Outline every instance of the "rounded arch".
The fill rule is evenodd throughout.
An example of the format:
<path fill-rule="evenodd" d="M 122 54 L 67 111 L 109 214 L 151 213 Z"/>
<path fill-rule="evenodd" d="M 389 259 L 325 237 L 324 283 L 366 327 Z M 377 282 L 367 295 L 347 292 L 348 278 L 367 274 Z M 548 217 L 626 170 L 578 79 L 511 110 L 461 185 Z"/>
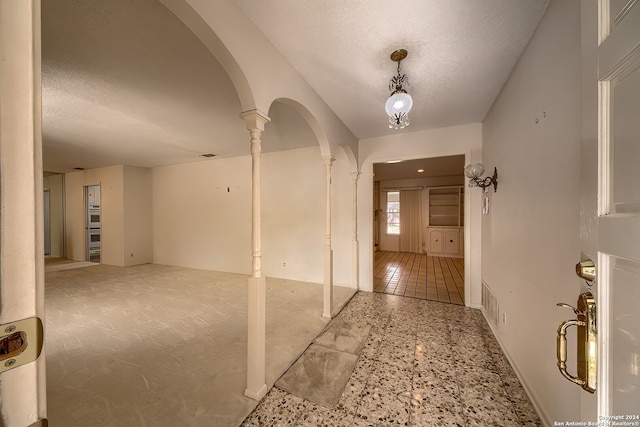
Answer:
<path fill-rule="evenodd" d="M 303 105 L 297 101 L 289 98 L 277 98 L 272 101 L 272 105 L 275 102 L 279 102 L 288 105 L 298 112 L 305 120 L 308 124 L 316 137 L 319 145 L 322 157 L 331 156 L 331 149 L 327 135 L 324 129 L 312 113 Z"/>
<path fill-rule="evenodd" d="M 347 157 L 349 165 L 349 170 L 353 173 L 360 173 L 359 168 L 355 154 L 352 149 L 351 146 L 344 144 L 340 144 L 339 146 L 343 152 L 344 152 Z"/>
<path fill-rule="evenodd" d="M 166 7 L 192 31 L 196 36 L 218 61 L 226 72 L 232 82 L 240 101 L 242 107 L 242 111 L 248 111 L 256 108 L 256 100 L 248 80 L 240 66 L 231 53 L 212 29 L 194 9 L 188 4 L 187 0 L 158 0 Z"/>

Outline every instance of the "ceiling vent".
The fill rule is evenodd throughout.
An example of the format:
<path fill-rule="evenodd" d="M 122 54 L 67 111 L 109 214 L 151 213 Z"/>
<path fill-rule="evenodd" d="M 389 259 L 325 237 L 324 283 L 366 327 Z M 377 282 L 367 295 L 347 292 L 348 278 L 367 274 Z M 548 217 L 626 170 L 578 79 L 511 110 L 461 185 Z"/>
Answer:
<path fill-rule="evenodd" d="M 214 157 L 217 155 L 210 153 L 203 153 L 205 154 L 200 154 L 197 156 L 208 158 Z"/>

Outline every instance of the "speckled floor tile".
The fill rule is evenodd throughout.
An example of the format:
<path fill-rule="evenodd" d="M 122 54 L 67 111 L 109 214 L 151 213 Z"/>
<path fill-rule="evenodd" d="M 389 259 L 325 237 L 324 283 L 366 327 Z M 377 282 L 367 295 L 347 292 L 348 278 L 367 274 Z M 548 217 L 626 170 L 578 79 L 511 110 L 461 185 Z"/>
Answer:
<path fill-rule="evenodd" d="M 410 391 L 412 384 L 412 371 L 411 367 L 400 367 L 377 361 L 373 366 L 373 368 L 367 382 L 367 387 L 371 387 L 385 391 L 394 392 Z"/>
<path fill-rule="evenodd" d="M 410 402 L 404 402 L 399 400 L 396 392 L 386 391 L 378 389 L 372 388 L 367 390 L 366 388 L 357 413 L 358 416 L 371 422 L 375 425 L 409 425 Z"/>
<path fill-rule="evenodd" d="M 377 427 L 397 425 L 417 426 L 456 426 L 460 427 L 491 426 L 541 426 L 541 422 L 521 385 L 480 312 L 463 307 L 390 295 L 358 293 L 333 322 L 358 319 L 363 322 L 372 321 L 370 334 L 359 355 L 359 359 L 335 408 L 327 408 L 307 401 L 302 405 L 289 404 L 275 407 L 279 414 L 278 422 L 288 422 L 287 413 L 297 417 L 296 426 L 366 426 Z M 247 421 L 255 419 L 257 412 L 269 410 L 261 404 Z M 275 391 L 280 400 L 282 391 Z"/>
<path fill-rule="evenodd" d="M 295 425 L 298 418 L 302 413 L 305 408 L 305 400 L 285 392 L 274 387 L 265 397 L 258 406 L 245 420 L 242 425 L 245 426 L 290 426 Z"/>
<path fill-rule="evenodd" d="M 352 427 L 353 425 L 354 414 L 338 409 L 332 409 L 317 405 L 307 405 L 296 421 L 296 426 L 299 427 L 305 426 L 306 427 L 328 426 L 337 427 Z"/>
<path fill-rule="evenodd" d="M 468 399 L 463 396 L 463 411 L 465 418 L 466 425 L 470 427 L 475 426 L 518 427 L 521 423 L 520 419 L 515 412 L 512 402 L 505 396 L 486 396 L 482 399 Z"/>

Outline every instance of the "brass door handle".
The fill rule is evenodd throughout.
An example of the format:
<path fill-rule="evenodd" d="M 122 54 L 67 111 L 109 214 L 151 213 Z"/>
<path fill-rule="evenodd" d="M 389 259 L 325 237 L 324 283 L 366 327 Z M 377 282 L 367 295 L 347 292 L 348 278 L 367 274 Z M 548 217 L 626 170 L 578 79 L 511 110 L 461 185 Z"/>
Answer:
<path fill-rule="evenodd" d="M 590 393 L 594 393 L 596 389 L 597 347 L 596 310 L 595 298 L 589 291 L 579 295 L 577 307 L 573 307 L 569 304 L 559 303 L 557 305 L 562 307 L 571 308 L 577 317 L 576 319 L 568 320 L 561 323 L 557 331 L 557 365 L 563 377 L 574 383 L 579 385 L 586 391 Z M 567 329 L 572 326 L 577 326 L 577 377 L 568 373 L 566 368 L 567 352 L 567 344 L 566 337 Z"/>
<path fill-rule="evenodd" d="M 561 323 L 557 332 L 557 365 L 562 375 L 567 379 L 583 387 L 585 383 L 583 379 L 571 375 L 566 371 L 567 350 L 566 333 L 566 329 L 571 326 L 585 326 L 584 322 L 575 319 L 573 320 L 568 320 Z"/>

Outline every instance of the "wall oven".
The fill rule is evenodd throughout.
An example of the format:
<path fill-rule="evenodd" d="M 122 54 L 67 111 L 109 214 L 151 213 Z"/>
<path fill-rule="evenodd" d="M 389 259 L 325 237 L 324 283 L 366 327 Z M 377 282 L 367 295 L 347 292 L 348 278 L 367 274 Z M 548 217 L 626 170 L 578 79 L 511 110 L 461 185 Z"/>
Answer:
<path fill-rule="evenodd" d="M 101 226 L 101 219 L 100 206 L 98 205 L 89 205 L 88 214 L 88 228 L 100 228 Z"/>
<path fill-rule="evenodd" d="M 88 236 L 88 241 L 89 239 L 88 245 L 90 258 L 92 256 L 100 255 L 101 249 L 101 231 L 98 227 L 98 229 L 89 229 Z"/>

